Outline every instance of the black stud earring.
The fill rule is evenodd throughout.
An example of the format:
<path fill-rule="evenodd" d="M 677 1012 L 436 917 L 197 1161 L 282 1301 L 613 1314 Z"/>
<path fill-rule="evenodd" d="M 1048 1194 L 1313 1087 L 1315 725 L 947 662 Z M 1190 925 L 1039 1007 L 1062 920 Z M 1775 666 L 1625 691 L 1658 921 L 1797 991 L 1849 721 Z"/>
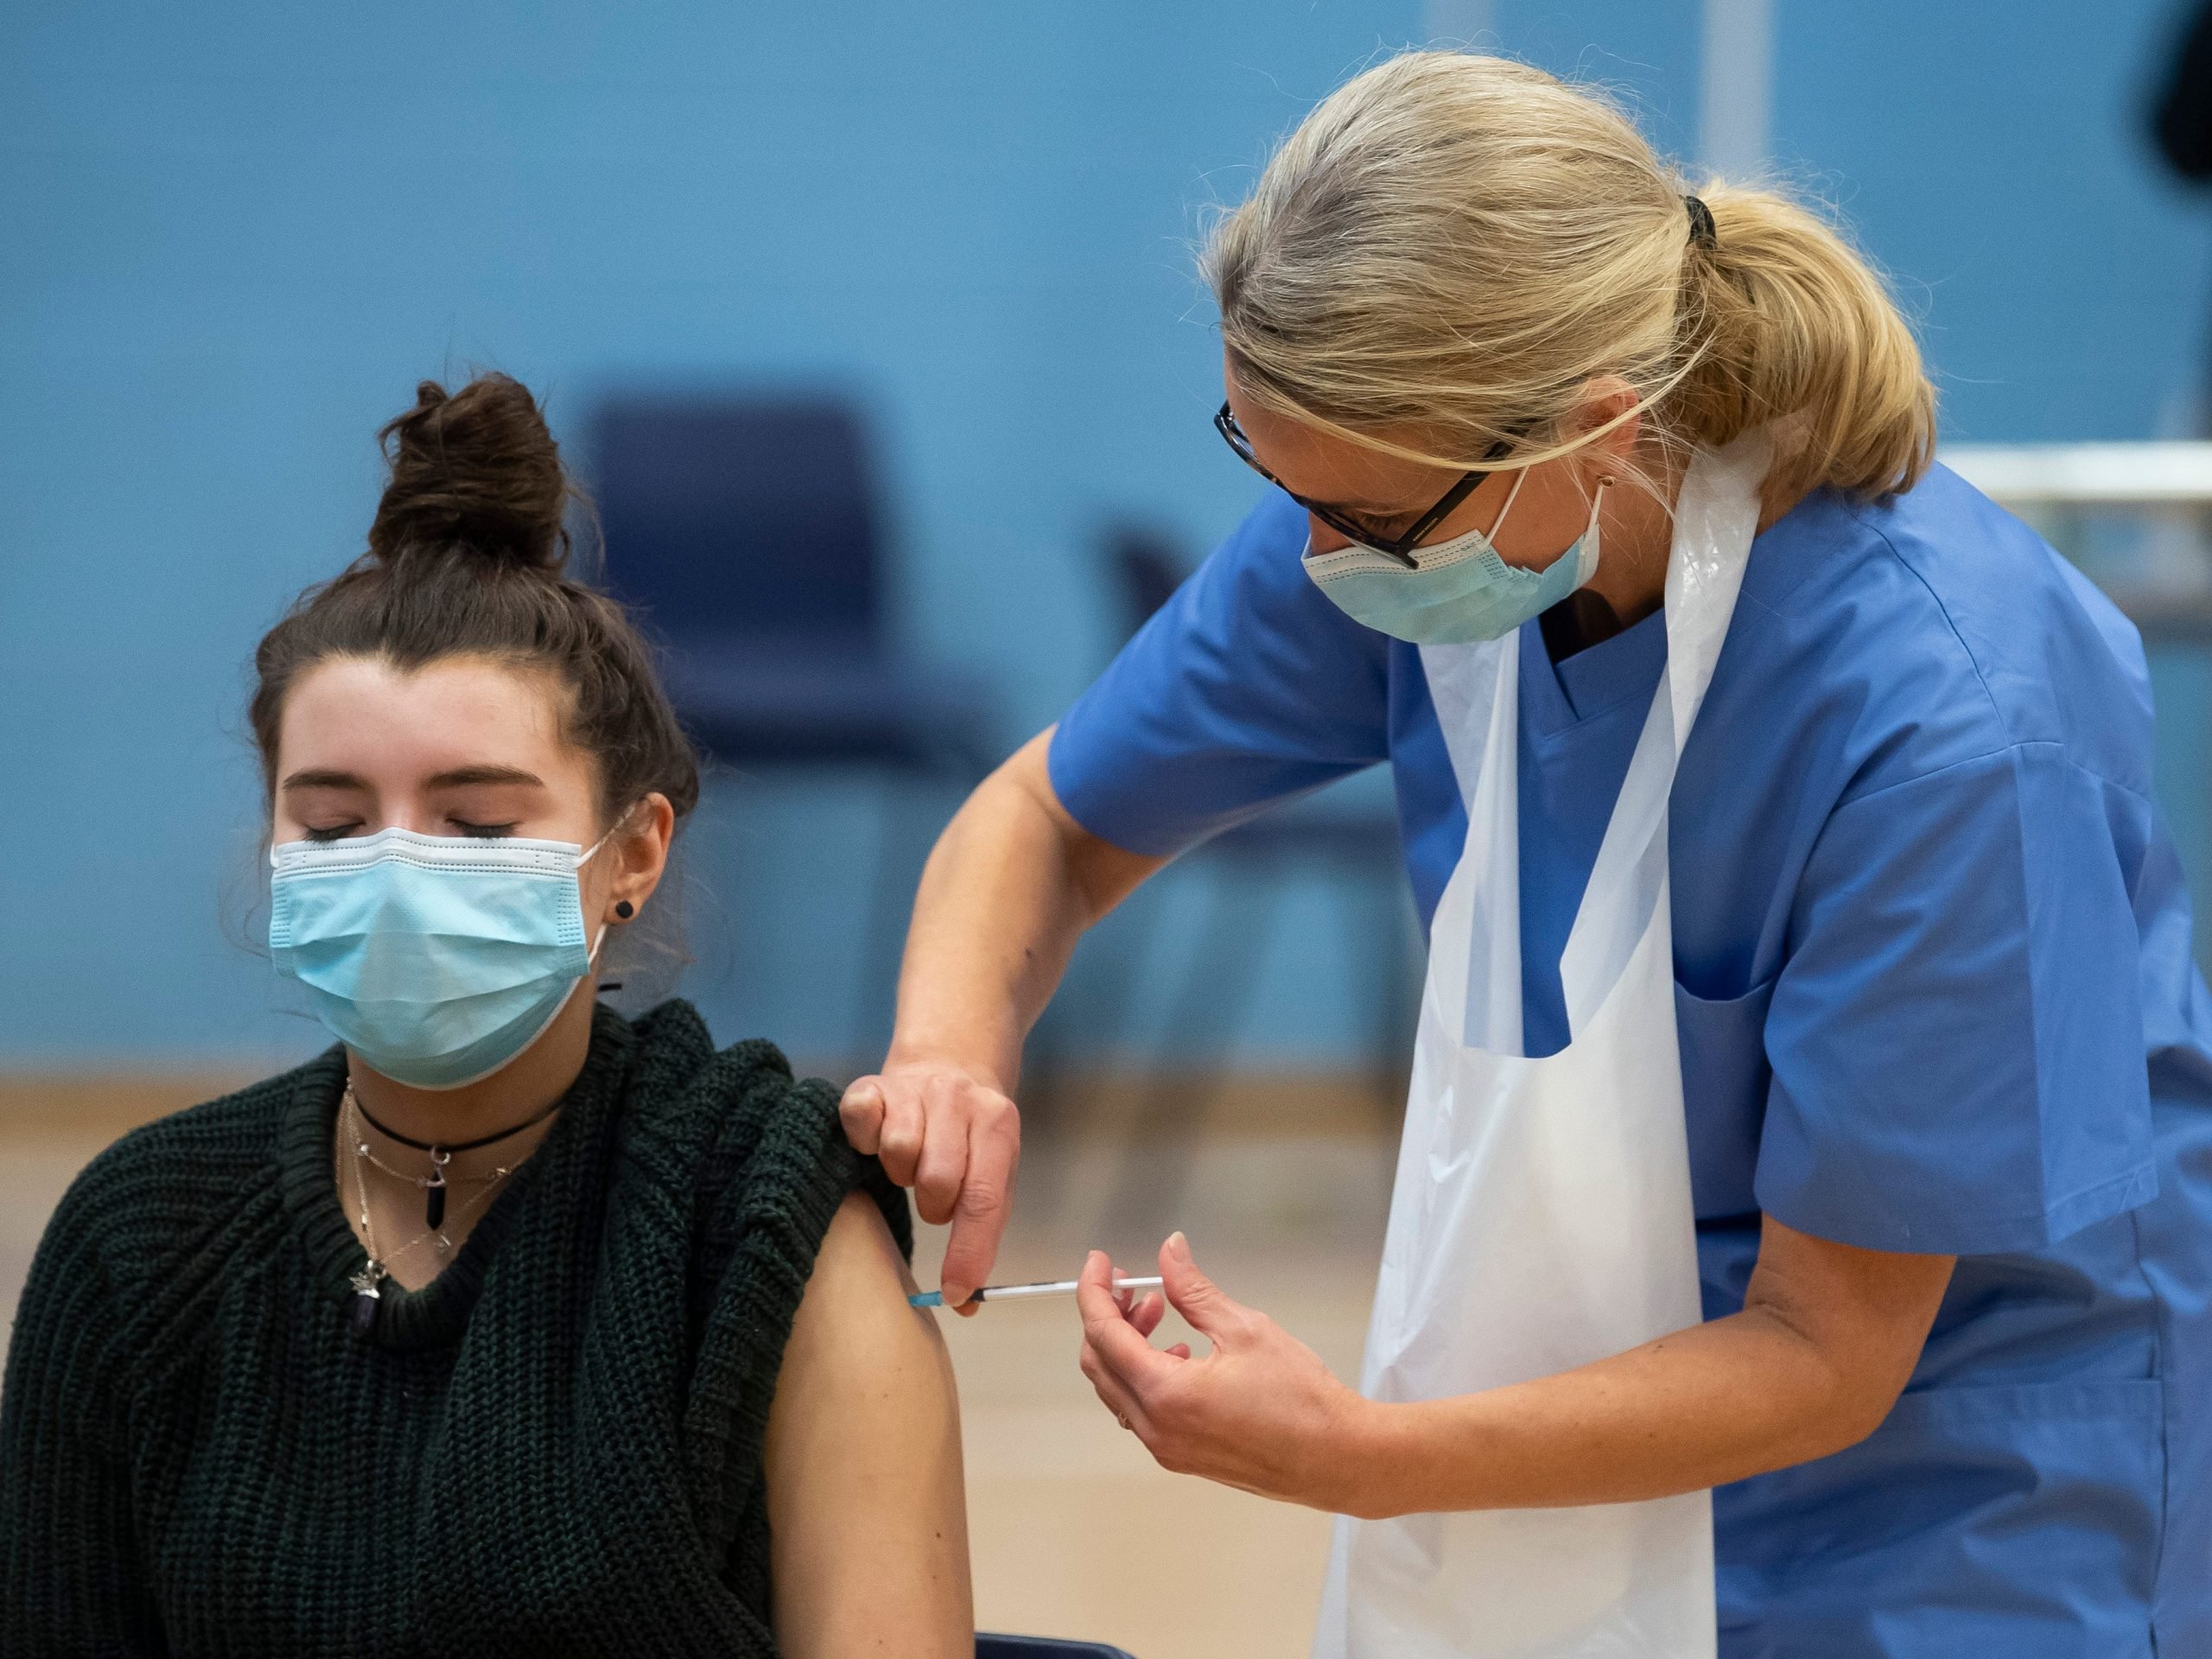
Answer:
<path fill-rule="evenodd" d="M 615 912 L 618 918 L 627 921 L 635 914 L 634 906 L 629 901 L 622 899 L 615 905 Z"/>

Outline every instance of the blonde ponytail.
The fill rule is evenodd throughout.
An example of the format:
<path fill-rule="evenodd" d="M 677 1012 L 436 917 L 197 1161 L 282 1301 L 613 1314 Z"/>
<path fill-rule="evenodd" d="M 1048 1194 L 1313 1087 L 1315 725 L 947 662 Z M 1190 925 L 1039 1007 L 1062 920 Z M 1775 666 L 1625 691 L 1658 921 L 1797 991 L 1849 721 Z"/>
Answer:
<path fill-rule="evenodd" d="M 1770 490 L 1791 498 L 1825 485 L 1866 499 L 1911 488 L 1929 463 L 1935 433 L 1935 395 L 1912 334 L 1878 277 L 1828 225 L 1776 193 L 1713 182 L 1700 191 L 1715 221 L 1713 245 L 1691 253 L 1683 331 L 1692 347 L 1687 372 L 1665 404 L 1667 423 L 1699 441 L 1718 445 L 1749 428 L 1779 420 L 1783 437 Z"/>
<path fill-rule="evenodd" d="M 1205 257 L 1234 372 L 1249 395 L 1284 414 L 1386 452 L 1450 467 L 1471 467 L 1502 440 L 1522 464 L 1569 452 L 1595 435 L 1567 426 L 1597 376 L 1618 375 L 1634 387 L 1653 442 L 1720 446 L 1751 427 L 1775 423 L 1779 441 L 1770 498 L 1785 499 L 1826 485 L 1866 498 L 1910 488 L 1927 466 L 1934 435 L 1935 397 L 1910 329 L 1877 276 L 1832 228 L 1776 193 L 1713 182 L 1700 190 L 1713 232 L 1700 236 L 1684 181 L 1658 160 L 1631 122 L 1601 97 L 1509 60 L 1424 51 L 1391 58 L 1337 90 L 1282 143 L 1249 200 L 1222 220 Z"/>

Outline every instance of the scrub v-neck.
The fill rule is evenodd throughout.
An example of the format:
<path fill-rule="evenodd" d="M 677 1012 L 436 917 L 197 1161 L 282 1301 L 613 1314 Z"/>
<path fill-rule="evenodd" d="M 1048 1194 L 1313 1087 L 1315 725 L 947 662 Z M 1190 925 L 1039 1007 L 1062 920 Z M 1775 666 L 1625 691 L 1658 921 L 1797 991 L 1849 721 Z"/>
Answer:
<path fill-rule="evenodd" d="M 1533 1057 L 1555 1053 L 1569 1037 L 1558 964 L 1649 707 L 1662 675 L 1667 652 L 1664 612 L 1659 611 L 1555 664 L 1549 655 L 1537 620 L 1522 626 L 1519 654 L 1520 743 L 1518 761 L 1524 1050 Z"/>

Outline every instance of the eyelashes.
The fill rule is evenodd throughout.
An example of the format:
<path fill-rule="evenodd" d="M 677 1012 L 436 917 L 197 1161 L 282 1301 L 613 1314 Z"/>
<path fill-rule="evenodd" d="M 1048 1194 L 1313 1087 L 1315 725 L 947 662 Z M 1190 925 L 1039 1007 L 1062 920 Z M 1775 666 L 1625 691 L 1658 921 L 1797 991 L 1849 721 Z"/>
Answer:
<path fill-rule="evenodd" d="M 517 827 L 516 822 L 493 824 L 480 824 L 457 818 L 448 819 L 459 838 L 494 839 L 510 837 Z M 326 826 L 303 826 L 304 838 L 311 842 L 328 842 L 346 837 L 360 830 L 363 826 L 359 820 Z"/>

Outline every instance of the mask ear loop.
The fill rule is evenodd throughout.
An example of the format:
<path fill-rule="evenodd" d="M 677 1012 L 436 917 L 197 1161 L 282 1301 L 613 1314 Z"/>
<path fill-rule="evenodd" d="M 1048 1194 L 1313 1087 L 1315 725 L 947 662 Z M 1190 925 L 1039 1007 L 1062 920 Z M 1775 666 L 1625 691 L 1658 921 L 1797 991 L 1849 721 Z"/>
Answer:
<path fill-rule="evenodd" d="M 637 810 L 634 803 L 592 847 L 577 858 L 574 868 L 579 871 L 626 824 Z M 609 928 L 603 921 L 588 950 L 587 974 L 582 978 L 591 978 L 595 975 L 597 957 Z M 594 982 L 594 993 L 622 989 L 622 981 Z"/>
<path fill-rule="evenodd" d="M 1601 537 L 1599 533 L 1599 521 L 1605 493 L 1616 481 L 1612 474 L 1600 476 L 1592 497 L 1591 515 L 1581 541 L 1580 568 L 1578 571 L 1578 588 L 1587 583 L 1596 573 L 1601 552 Z"/>
<path fill-rule="evenodd" d="M 1483 533 L 1495 552 L 1495 537 L 1502 530 L 1528 476 L 1530 468 L 1523 467 L 1516 474 L 1506 499 L 1489 531 Z"/>

